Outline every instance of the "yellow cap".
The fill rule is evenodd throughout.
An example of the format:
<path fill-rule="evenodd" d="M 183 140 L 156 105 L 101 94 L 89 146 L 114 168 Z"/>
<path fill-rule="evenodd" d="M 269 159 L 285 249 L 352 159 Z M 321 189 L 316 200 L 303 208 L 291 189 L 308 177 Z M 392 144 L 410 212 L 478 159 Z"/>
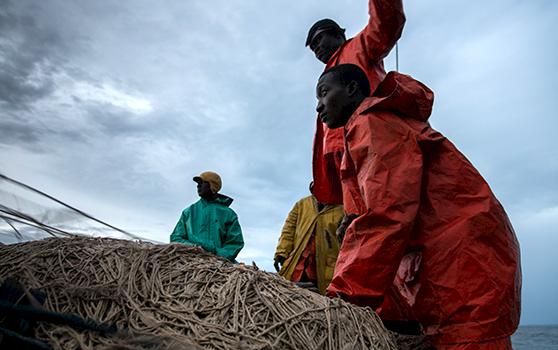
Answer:
<path fill-rule="evenodd" d="M 217 173 L 209 171 L 205 171 L 207 172 L 203 172 L 199 175 L 194 177 L 192 181 L 198 182 L 202 180 L 209 183 L 210 184 L 210 188 L 212 192 L 216 193 L 221 189 L 222 185 L 221 177 L 217 174 Z"/>

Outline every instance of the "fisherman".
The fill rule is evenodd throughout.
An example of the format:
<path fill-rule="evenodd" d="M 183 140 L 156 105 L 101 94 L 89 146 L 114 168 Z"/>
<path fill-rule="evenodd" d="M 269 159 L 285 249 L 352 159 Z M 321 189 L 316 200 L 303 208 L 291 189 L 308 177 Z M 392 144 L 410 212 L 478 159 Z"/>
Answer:
<path fill-rule="evenodd" d="M 402 0 L 368 0 L 369 22 L 361 32 L 351 39 L 346 40 L 345 31 L 336 22 L 330 19 L 322 19 L 313 24 L 309 30 L 306 40 L 306 45 L 315 55 L 317 59 L 325 64 L 327 69 L 339 64 L 348 63 L 356 64 L 367 73 L 372 92 L 385 75 L 383 60 L 388 54 L 401 36 L 405 21 Z M 329 129 L 317 118 L 316 134 L 314 139 L 313 156 L 314 195 L 321 203 L 342 204 L 341 184 L 339 180 L 339 169 L 343 151 L 343 136 L 340 129 Z"/>
<path fill-rule="evenodd" d="M 348 228 L 340 251 L 332 281 L 327 290 L 327 295 L 340 297 L 355 304 L 377 307 L 394 279 L 401 258 L 407 251 L 419 248 L 423 251 L 422 265 L 414 285 L 421 286 L 413 306 L 413 313 L 421 323 L 430 341 L 438 350 L 451 349 L 512 349 L 510 336 L 516 329 L 519 323 L 521 278 L 518 241 L 505 211 L 481 175 L 457 148 L 440 133 L 430 127 L 428 122 L 433 102 L 433 93 L 429 88 L 408 76 L 393 72 L 389 73 L 370 97 L 370 86 L 365 73 L 356 65 L 339 65 L 321 74 L 316 90 L 318 103 L 316 108 L 320 118 L 329 128 L 343 130 L 345 135 L 345 149 L 341 172 L 345 210 L 359 214 Z"/>
<path fill-rule="evenodd" d="M 197 192 L 201 199 L 184 209 L 179 220 L 170 237 L 170 241 L 189 245 L 198 246 L 209 252 L 233 261 L 244 246 L 243 237 L 237 214 L 229 207 L 234 200 L 226 195 L 218 193 L 222 186 L 221 176 L 214 172 L 206 171 L 192 179 L 197 183 Z"/>
<path fill-rule="evenodd" d="M 281 276 L 294 282 L 304 282 L 311 283 L 321 294 L 325 294 L 326 288 L 331 280 L 339 249 L 339 243 L 335 234 L 343 215 L 343 207 L 339 205 L 330 205 L 319 202 L 313 194 L 299 200 L 289 213 L 282 230 L 274 258 L 274 266 Z M 309 192 L 313 192 L 313 184 L 311 183 Z"/>
<path fill-rule="evenodd" d="M 306 45 L 315 55 L 317 59 L 326 64 L 326 70 L 337 65 L 349 63 L 358 65 L 366 74 L 370 83 L 370 90 L 374 91 L 385 75 L 383 60 L 389 53 L 401 36 L 405 22 L 402 0 L 369 0 L 368 5 L 369 21 L 363 30 L 354 37 L 347 40 L 344 29 L 331 19 L 322 19 L 312 25 L 306 39 Z M 344 149 L 342 129 L 328 129 L 318 117 L 313 149 L 313 166 L 314 196 L 323 203 L 343 204 L 343 199 L 339 172 Z M 416 289 L 411 289 L 405 285 L 406 280 L 412 281 L 419 268 L 422 256 L 420 251 L 414 251 L 404 256 L 401 260 L 398 276 L 387 294 L 384 305 L 377 310 L 388 328 L 397 332 L 412 333 L 408 328 L 415 329 L 414 325 L 393 324 L 393 320 L 403 318 L 412 322 L 414 317 L 409 314 L 409 305 L 415 297 Z M 356 215 L 345 209 L 345 215 L 337 233 L 341 241 L 344 234 L 344 230 Z"/>

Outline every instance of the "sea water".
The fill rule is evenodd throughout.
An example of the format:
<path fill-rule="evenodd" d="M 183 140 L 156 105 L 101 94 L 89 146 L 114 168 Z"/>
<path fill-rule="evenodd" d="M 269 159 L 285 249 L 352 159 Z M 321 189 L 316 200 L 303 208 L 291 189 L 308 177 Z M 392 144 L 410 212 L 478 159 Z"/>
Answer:
<path fill-rule="evenodd" d="M 558 350 L 558 326 L 521 326 L 512 337 L 512 341 L 514 350 Z"/>

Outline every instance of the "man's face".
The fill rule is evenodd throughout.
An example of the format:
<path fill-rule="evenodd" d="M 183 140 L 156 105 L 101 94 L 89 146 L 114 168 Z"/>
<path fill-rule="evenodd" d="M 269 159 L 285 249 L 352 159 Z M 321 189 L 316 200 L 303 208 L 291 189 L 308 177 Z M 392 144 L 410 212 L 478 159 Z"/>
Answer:
<path fill-rule="evenodd" d="M 338 48 L 343 44 L 344 40 L 342 36 L 334 33 L 330 31 L 320 31 L 318 30 L 312 39 L 309 46 L 314 53 L 317 59 L 326 64 Z"/>
<path fill-rule="evenodd" d="M 330 130 L 344 126 L 352 114 L 354 110 L 350 108 L 353 101 L 349 93 L 349 88 L 342 83 L 332 74 L 324 74 L 319 80 L 316 89 L 316 91 L 318 102 L 316 110 L 321 121 L 327 125 Z"/>
<path fill-rule="evenodd" d="M 213 191 L 212 193 L 209 182 L 204 181 L 200 179 L 200 180 L 197 181 L 197 191 L 199 196 L 203 198 L 211 197 L 213 195 Z"/>

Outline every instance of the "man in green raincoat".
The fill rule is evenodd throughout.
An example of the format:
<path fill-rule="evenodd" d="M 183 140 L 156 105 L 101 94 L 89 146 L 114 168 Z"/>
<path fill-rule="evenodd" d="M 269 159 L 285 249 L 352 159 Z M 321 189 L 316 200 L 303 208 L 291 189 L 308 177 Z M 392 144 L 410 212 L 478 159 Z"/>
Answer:
<path fill-rule="evenodd" d="M 244 243 L 241 229 L 236 213 L 229 207 L 233 199 L 217 192 L 222 188 L 222 181 L 218 174 L 207 171 L 193 178 L 197 185 L 197 192 L 201 199 L 184 209 L 178 222 L 170 238 L 171 242 L 181 243 L 200 247 L 209 252 L 233 261 L 243 247 Z"/>

